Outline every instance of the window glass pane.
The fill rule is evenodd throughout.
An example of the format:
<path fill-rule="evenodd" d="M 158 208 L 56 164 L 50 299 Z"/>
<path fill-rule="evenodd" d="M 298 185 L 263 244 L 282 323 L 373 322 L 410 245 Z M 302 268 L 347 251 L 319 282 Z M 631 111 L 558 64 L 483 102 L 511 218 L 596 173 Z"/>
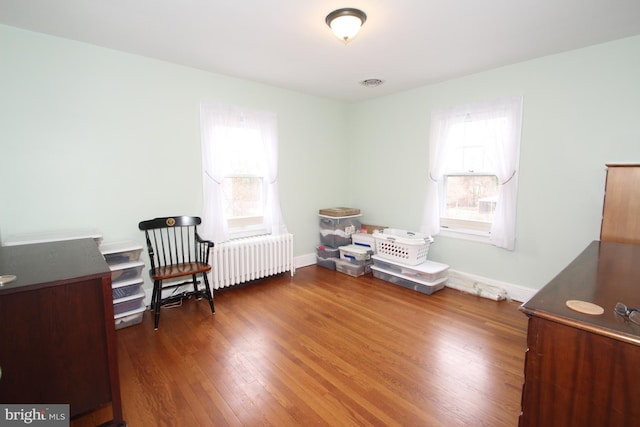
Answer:
<path fill-rule="evenodd" d="M 266 168 L 264 147 L 259 133 L 256 129 L 234 128 L 229 128 L 227 141 L 224 145 L 224 152 L 220 154 L 226 160 L 224 164 L 225 170 L 225 176 L 251 175 L 254 176 L 264 176 Z"/>
<path fill-rule="evenodd" d="M 227 128 L 227 141 L 224 145 L 224 171 L 223 191 L 225 207 L 225 215 L 229 222 L 230 227 L 242 227 L 248 225 L 247 218 L 256 218 L 261 223 L 264 210 L 263 184 L 266 173 L 266 160 L 264 148 L 260 133 L 256 129 L 244 128 Z M 245 219 L 238 223 L 237 219 Z"/>
<path fill-rule="evenodd" d="M 495 126 L 495 121 L 483 121 L 466 121 L 455 125 L 451 128 L 448 140 L 451 145 L 451 154 L 446 169 L 448 173 L 477 172 L 486 172 L 490 170 L 485 148 L 488 143 L 488 134 L 490 126 Z"/>
<path fill-rule="evenodd" d="M 498 181 L 496 176 L 492 175 L 448 175 L 445 180 L 445 188 L 446 198 L 444 212 L 444 217 L 456 219 L 491 222 L 493 219 L 498 193 Z"/>
<path fill-rule="evenodd" d="M 250 217 L 259 216 L 263 216 L 263 179 L 259 177 L 230 177 L 223 180 L 223 192 L 225 200 L 225 213 L 227 218 Z"/>

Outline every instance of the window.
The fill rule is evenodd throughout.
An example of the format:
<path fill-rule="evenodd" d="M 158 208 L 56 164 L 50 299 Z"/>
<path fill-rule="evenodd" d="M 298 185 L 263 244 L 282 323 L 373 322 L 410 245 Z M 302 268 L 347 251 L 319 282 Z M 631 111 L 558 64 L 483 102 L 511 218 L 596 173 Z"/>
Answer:
<path fill-rule="evenodd" d="M 230 105 L 203 103 L 201 107 L 201 123 L 204 190 L 204 210 L 203 227 L 206 235 L 215 242 L 221 242 L 236 238 L 264 234 L 282 234 L 287 232 L 280 210 L 277 183 L 277 119 L 274 113 L 250 110 Z"/>
<path fill-rule="evenodd" d="M 442 193 L 440 215 L 440 224 L 442 228 L 462 231 L 483 233 L 488 235 L 492 224 L 498 195 L 498 178 L 492 171 L 485 145 L 489 143 L 484 127 L 493 126 L 500 127 L 505 120 L 499 119 L 493 119 L 488 122 L 484 120 L 473 120 L 469 118 L 461 122 L 452 125 L 448 137 L 450 151 L 446 161 L 445 171 L 442 182 Z"/>
<path fill-rule="evenodd" d="M 522 98 L 503 100 L 453 108 L 432 113 L 429 166 L 430 182 L 428 187 L 422 231 L 434 235 L 443 230 L 478 236 L 484 236 L 497 246 L 513 250 L 515 239 L 515 224 L 517 180 L 516 176 L 520 137 Z"/>
<path fill-rule="evenodd" d="M 265 152 L 259 132 L 254 129 L 228 128 L 227 141 L 222 147 L 221 156 L 225 159 L 222 186 L 224 213 L 228 228 L 232 234 L 241 235 L 260 233 L 265 233 L 264 221 L 265 199 L 265 185 L 266 169 Z"/>

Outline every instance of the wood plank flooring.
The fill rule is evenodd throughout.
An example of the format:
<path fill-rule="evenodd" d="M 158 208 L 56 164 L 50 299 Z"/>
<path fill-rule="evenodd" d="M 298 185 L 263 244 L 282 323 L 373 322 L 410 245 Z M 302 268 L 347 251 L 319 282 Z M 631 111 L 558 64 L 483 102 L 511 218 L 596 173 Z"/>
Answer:
<path fill-rule="evenodd" d="M 526 316 L 518 310 L 519 302 L 495 302 L 446 288 L 429 296 L 368 276 L 356 278 L 315 266 L 300 268 L 292 279 L 288 273 L 241 287 L 215 292 L 216 315 L 212 316 L 206 301 L 187 301 L 180 307 L 162 310 L 159 330 L 154 332 L 151 312 L 145 312 L 143 323 L 117 331 L 121 388 L 125 418 L 131 427 L 168 426 L 516 426 L 519 413 L 526 342 Z M 72 427 L 95 425 L 111 418 L 108 407 L 72 421 Z"/>

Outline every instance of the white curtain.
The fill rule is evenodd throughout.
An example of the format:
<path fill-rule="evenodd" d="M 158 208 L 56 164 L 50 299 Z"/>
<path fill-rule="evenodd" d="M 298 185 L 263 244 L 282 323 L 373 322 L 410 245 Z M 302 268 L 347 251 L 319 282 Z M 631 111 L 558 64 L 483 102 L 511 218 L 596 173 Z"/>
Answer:
<path fill-rule="evenodd" d="M 485 149 L 492 173 L 497 176 L 500 184 L 494 217 L 489 239 L 492 244 L 512 251 L 515 246 L 515 235 L 517 195 L 517 175 L 522 117 L 522 97 L 511 98 L 452 108 L 432 113 L 431 121 L 429 160 L 429 175 L 424 210 L 422 232 L 433 235 L 439 234 L 440 229 L 441 185 L 451 147 L 449 135 L 453 126 L 468 121 L 480 121 L 485 123 L 483 140 L 487 141 Z M 490 125 L 500 120 L 501 126 Z"/>
<path fill-rule="evenodd" d="M 281 213 L 277 180 L 278 157 L 277 118 L 276 113 L 250 110 L 236 106 L 203 102 L 200 107 L 202 148 L 204 202 L 203 217 L 203 235 L 217 243 L 223 242 L 231 239 L 224 211 L 223 195 L 222 188 L 223 183 L 225 158 L 222 154 L 225 150 L 221 147 L 229 140 L 228 135 L 231 129 L 241 127 L 255 129 L 260 132 L 265 148 L 267 168 L 265 206 L 265 226 L 267 233 L 276 235 L 288 233 Z"/>

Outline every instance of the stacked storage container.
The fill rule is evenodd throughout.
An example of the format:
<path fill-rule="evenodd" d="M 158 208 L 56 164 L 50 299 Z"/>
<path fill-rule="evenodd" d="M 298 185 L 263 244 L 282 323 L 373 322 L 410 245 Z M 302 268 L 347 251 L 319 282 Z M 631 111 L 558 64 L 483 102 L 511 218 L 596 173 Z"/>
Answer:
<path fill-rule="evenodd" d="M 320 239 L 320 246 L 317 247 L 317 264 L 326 268 L 341 270 L 340 259 L 340 247 L 350 245 L 351 243 L 351 236 L 360 229 L 360 209 L 339 207 L 335 208 L 320 209 L 319 213 Z"/>
<path fill-rule="evenodd" d="M 356 277 L 358 277 L 367 273 L 371 272 L 372 259 L 371 261 L 372 251 L 370 250 L 354 244 L 339 247 L 340 254 L 340 258 L 335 261 L 337 271 Z"/>
<path fill-rule="evenodd" d="M 376 230 L 373 234 L 376 244 L 376 254 L 372 257 L 374 265 L 372 267 L 374 277 L 429 295 L 443 288 L 447 279 L 448 265 L 427 260 L 429 247 L 433 240 L 430 236 L 414 232 L 396 229 L 385 229 L 383 230 Z"/>
<path fill-rule="evenodd" d="M 114 309 L 115 328 L 119 329 L 140 323 L 146 308 L 144 304 L 145 293 L 143 287 L 143 280 L 141 274 L 144 264 L 140 259 L 143 247 L 133 242 L 120 242 L 100 245 L 100 249 L 112 273 L 112 293 Z"/>

